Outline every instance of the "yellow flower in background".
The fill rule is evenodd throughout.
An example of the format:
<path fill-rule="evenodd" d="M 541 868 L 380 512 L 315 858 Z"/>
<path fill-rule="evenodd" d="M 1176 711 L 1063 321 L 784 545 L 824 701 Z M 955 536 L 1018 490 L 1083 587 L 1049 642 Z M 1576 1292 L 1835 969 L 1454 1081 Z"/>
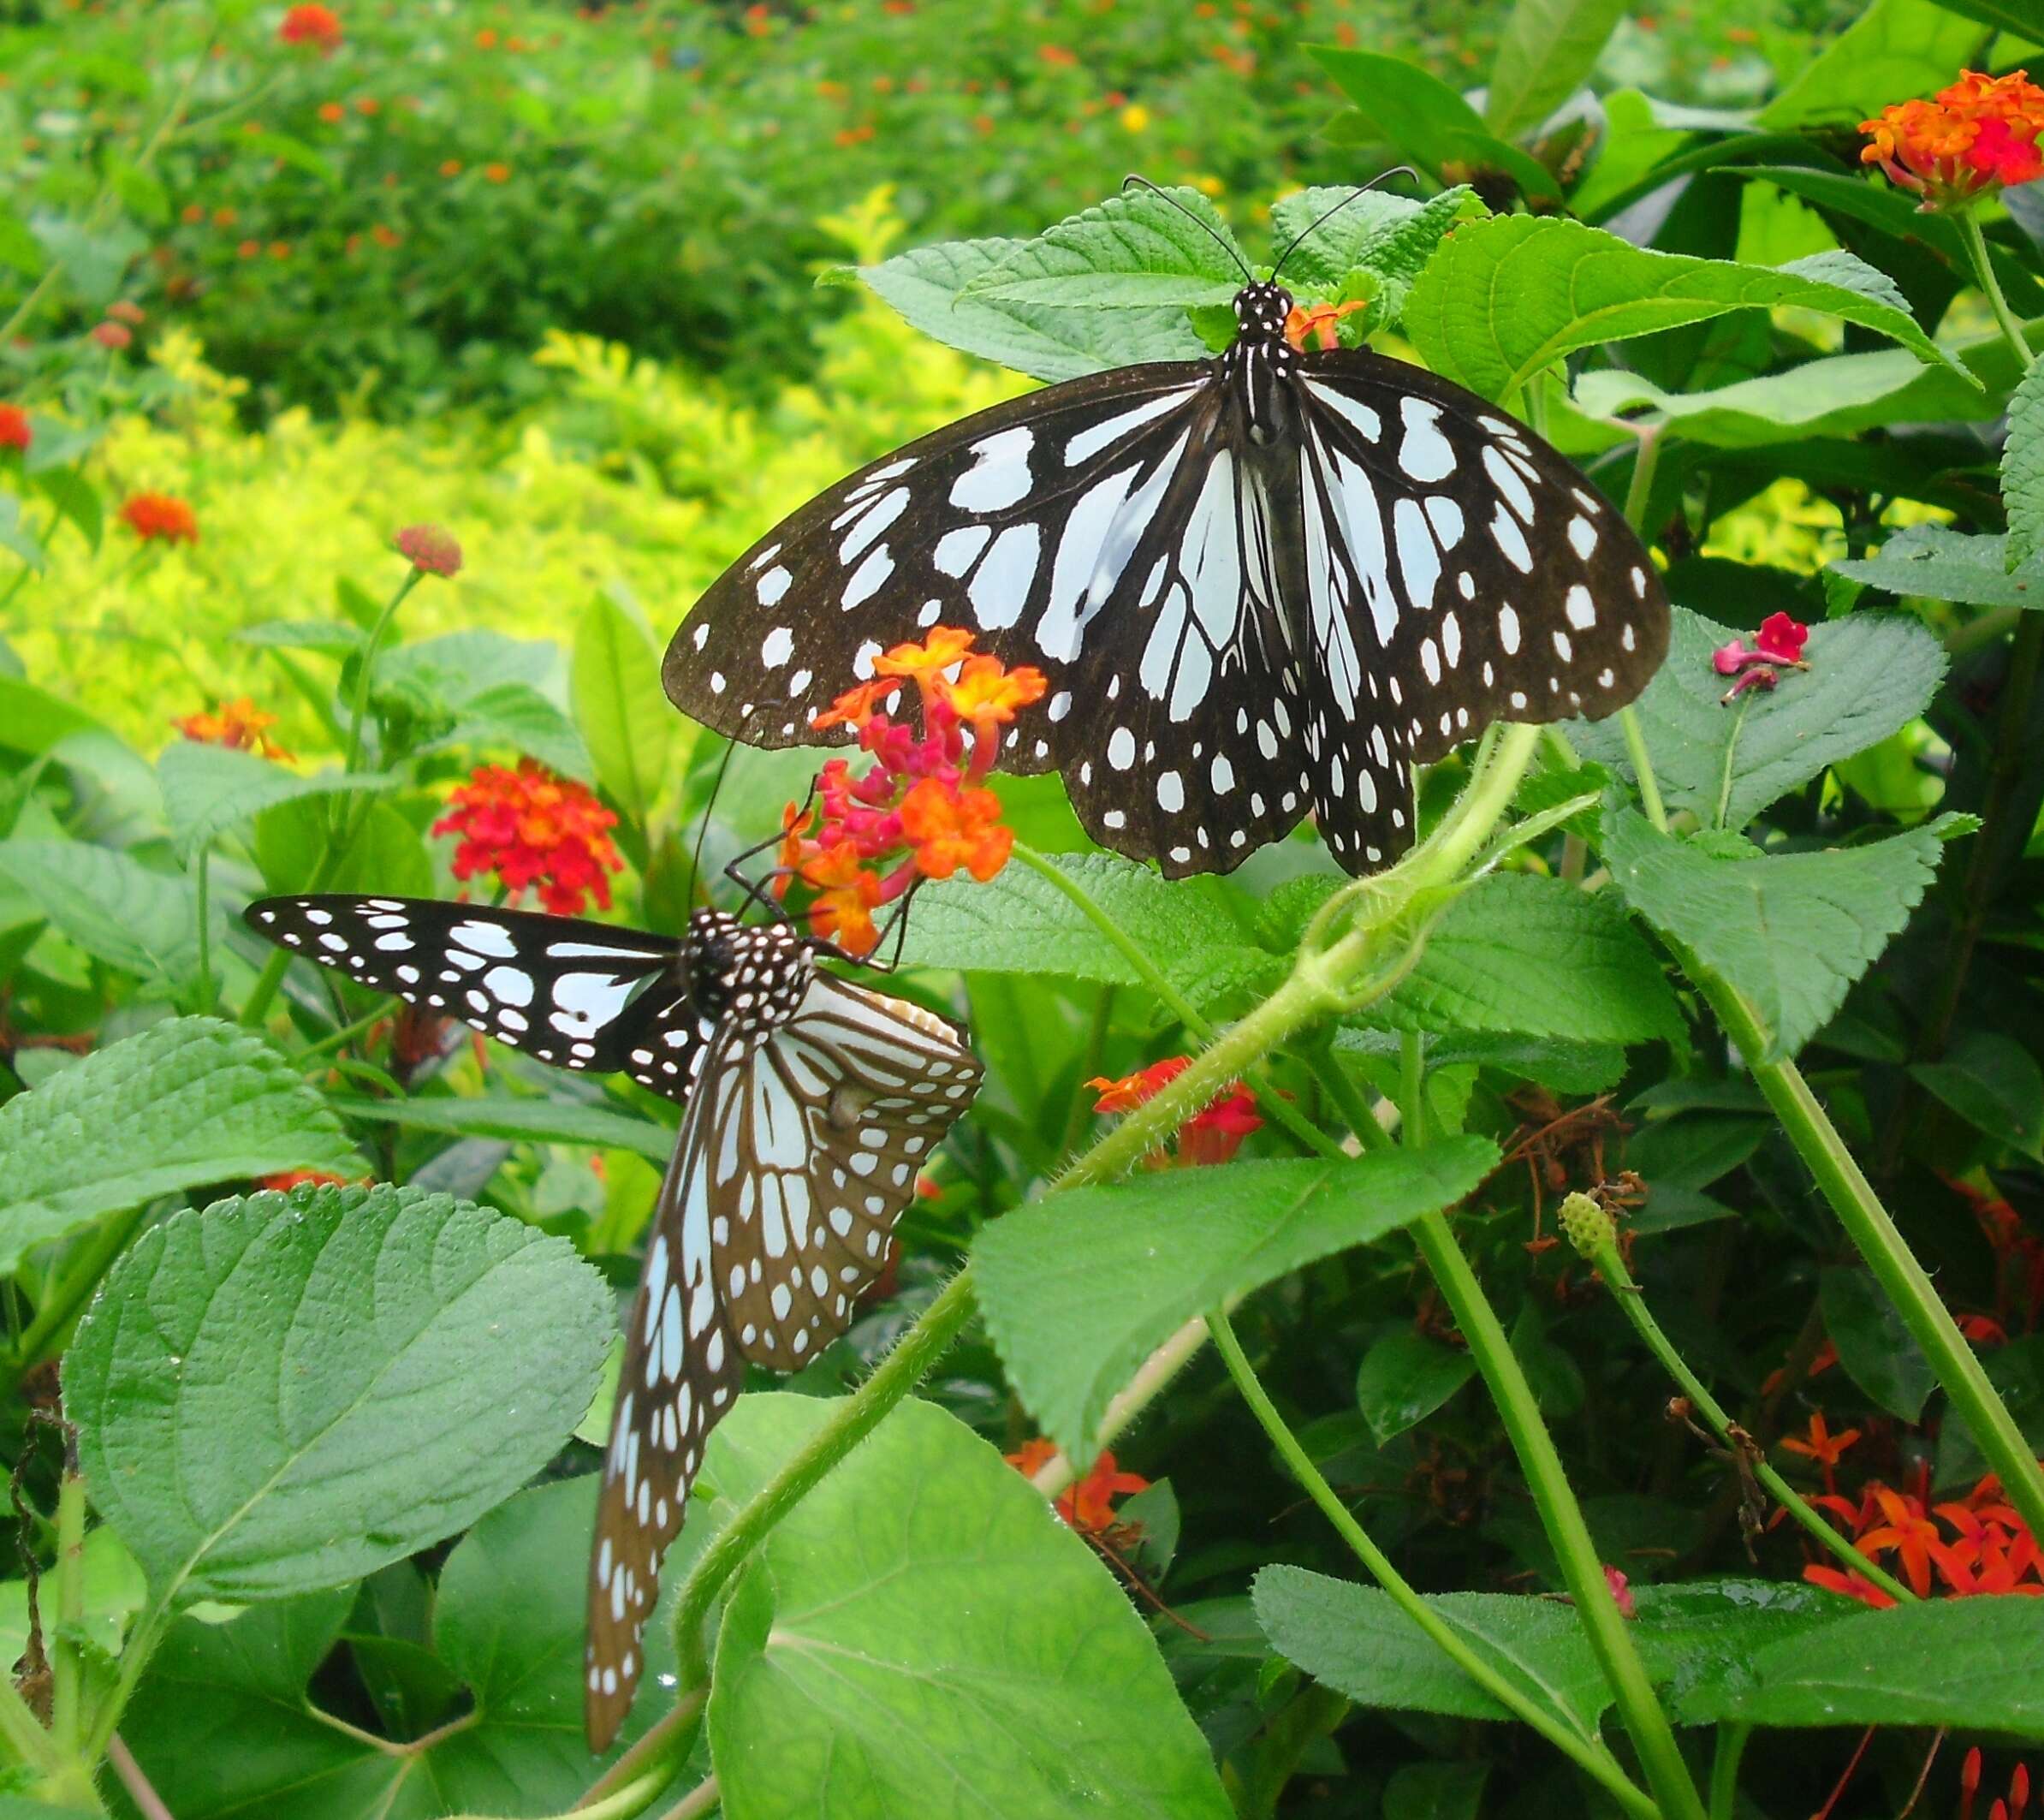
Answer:
<path fill-rule="evenodd" d="M 1128 133 L 1139 134 L 1148 130 L 1151 119 L 1150 110 L 1140 103 L 1130 104 L 1123 110 L 1120 116 L 1120 124 Z"/>
<path fill-rule="evenodd" d="M 1225 187 L 1223 181 L 1209 173 L 1191 178 L 1192 187 L 1210 198 L 1217 198 L 1223 193 Z"/>

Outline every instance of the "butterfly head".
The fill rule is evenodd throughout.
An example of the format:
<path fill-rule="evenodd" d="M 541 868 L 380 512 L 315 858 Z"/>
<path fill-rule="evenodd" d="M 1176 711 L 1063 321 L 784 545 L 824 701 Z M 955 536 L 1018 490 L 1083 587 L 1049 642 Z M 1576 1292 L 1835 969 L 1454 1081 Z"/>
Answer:
<path fill-rule="evenodd" d="M 1292 295 L 1283 286 L 1273 282 L 1257 282 L 1246 284 L 1235 294 L 1234 304 L 1239 339 L 1282 342 L 1286 324 L 1293 306 Z"/>
<path fill-rule="evenodd" d="M 809 942 L 791 926 L 779 924 L 748 925 L 721 910 L 698 911 L 690 925 L 691 972 L 704 1014 L 721 1016 L 730 1013 L 768 1032 L 787 1022 L 800 1008 L 815 969 Z"/>

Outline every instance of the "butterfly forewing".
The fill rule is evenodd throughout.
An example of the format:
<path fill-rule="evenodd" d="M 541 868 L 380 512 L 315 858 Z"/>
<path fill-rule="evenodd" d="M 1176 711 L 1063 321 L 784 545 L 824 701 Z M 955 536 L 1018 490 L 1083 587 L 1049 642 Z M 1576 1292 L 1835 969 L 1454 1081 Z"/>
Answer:
<path fill-rule="evenodd" d="M 626 1072 L 652 1090 L 678 1100 L 686 1097 L 703 1019 L 692 1002 L 686 943 L 634 931 L 551 915 L 407 898 L 327 895 L 263 900 L 249 905 L 245 919 L 258 933 L 375 989 L 456 1020 L 537 1059 L 579 1072 Z"/>

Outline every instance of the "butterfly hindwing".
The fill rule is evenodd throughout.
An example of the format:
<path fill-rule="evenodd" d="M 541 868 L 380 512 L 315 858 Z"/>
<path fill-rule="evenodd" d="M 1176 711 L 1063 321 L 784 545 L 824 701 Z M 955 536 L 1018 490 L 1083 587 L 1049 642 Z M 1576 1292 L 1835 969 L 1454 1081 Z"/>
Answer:
<path fill-rule="evenodd" d="M 692 999 L 686 943 L 635 931 L 553 915 L 409 898 L 325 895 L 263 900 L 249 905 L 245 919 L 259 934 L 379 990 L 461 1022 L 539 1060 L 579 1072 L 624 1072 L 670 1099 L 686 1098 L 692 1065 L 704 1032 Z"/>

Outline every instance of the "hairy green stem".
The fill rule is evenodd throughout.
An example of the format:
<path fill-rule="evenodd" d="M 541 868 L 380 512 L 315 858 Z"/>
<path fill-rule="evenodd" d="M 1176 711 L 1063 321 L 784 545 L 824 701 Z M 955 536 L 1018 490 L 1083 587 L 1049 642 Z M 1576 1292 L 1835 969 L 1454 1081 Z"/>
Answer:
<path fill-rule="evenodd" d="M 1974 210 L 1960 209 L 1953 216 L 1966 249 L 1976 281 L 1986 296 L 2004 338 L 2015 353 L 2019 373 L 2027 373 L 2037 360 L 2002 290 Z"/>
<path fill-rule="evenodd" d="M 1399 1609 L 1471 1680 L 1595 1779 L 1629 1812 L 1649 1820 L 1661 1813 L 1655 1802 L 1631 1783 L 1608 1750 L 1592 1736 L 1564 1722 L 1553 1707 L 1530 1698 L 1520 1685 L 1500 1673 L 1403 1578 L 1332 1489 L 1265 1392 L 1224 1311 L 1216 1307 L 1205 1317 L 1217 1351 L 1234 1385 L 1299 1484 Z"/>
<path fill-rule="evenodd" d="M 1584 1252 L 1640 1337 L 1715 1433 L 1736 1454 L 1746 1458 L 1755 1474 L 1800 1526 L 1835 1558 L 1900 1603 L 1915 1603 L 1915 1594 L 1840 1534 L 1773 1467 L 1685 1362 L 1654 1317 L 1608 1231 Z"/>
<path fill-rule="evenodd" d="M 653 1785 L 627 1813 L 640 1811 L 674 1780 L 691 1746 L 706 1702 L 707 1687 L 700 1686 L 681 1691 L 674 1705 L 585 1792 L 569 1812 L 586 1818 L 592 1811 L 606 1817 L 618 1810 L 605 1805 L 627 1792 Z"/>
<path fill-rule="evenodd" d="M 86 1524 L 85 1483 L 68 1459 L 60 1483 L 56 1514 L 56 1555 L 53 1571 L 56 1622 L 50 1631 L 52 1678 L 51 1737 L 58 1752 L 67 1759 L 76 1759 L 80 1732 L 84 1675 L 77 1629 L 86 1615 L 82 1553 Z"/>
<path fill-rule="evenodd" d="M 1510 1340 L 1444 1215 L 1435 1212 L 1422 1217 L 1411 1228 L 1423 1258 L 1447 1304 L 1492 1395 L 1581 1622 L 1665 1820 L 1704 1820 L 1703 1806 L 1611 1590 L 1585 1520 Z M 1423 1049 L 1417 1036 L 1406 1036 L 1401 1044 L 1401 1072 L 1405 1085 L 1402 1140 L 1414 1145 L 1424 1140 Z"/>

